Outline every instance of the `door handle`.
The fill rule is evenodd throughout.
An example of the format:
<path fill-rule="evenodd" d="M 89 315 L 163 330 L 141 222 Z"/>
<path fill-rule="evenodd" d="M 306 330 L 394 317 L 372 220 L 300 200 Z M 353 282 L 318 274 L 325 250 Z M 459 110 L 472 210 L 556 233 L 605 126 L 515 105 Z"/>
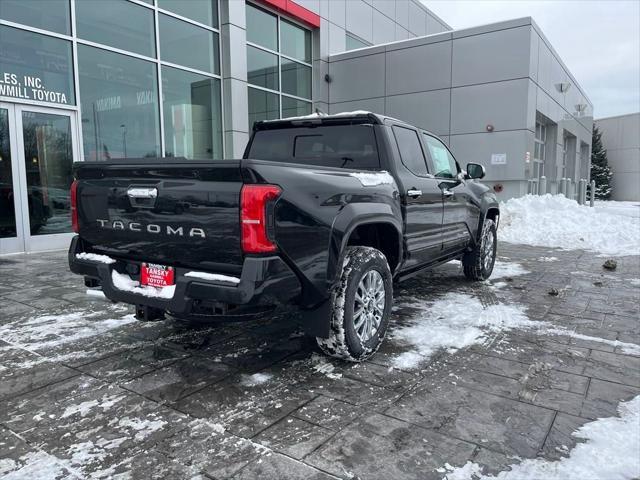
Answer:
<path fill-rule="evenodd" d="M 456 193 L 448 189 L 443 189 L 443 191 L 442 192 L 445 197 L 451 197 Z"/>
<path fill-rule="evenodd" d="M 411 189 L 407 190 L 407 196 L 411 197 L 412 198 L 417 198 L 421 196 L 422 195 L 422 191 L 417 189 Z"/>

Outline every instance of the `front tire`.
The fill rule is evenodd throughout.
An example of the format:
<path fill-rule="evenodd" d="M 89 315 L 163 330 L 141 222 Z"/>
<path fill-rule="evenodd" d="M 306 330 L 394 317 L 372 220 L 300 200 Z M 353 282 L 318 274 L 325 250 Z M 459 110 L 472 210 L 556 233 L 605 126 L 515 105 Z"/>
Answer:
<path fill-rule="evenodd" d="M 359 362 L 367 358 L 377 351 L 384 339 L 389 323 L 393 299 L 392 276 L 385 256 L 377 249 L 359 246 L 347 248 L 340 281 L 331 294 L 331 304 L 330 333 L 328 338 L 316 338 L 319 347 L 328 355 L 350 361 Z"/>
<path fill-rule="evenodd" d="M 495 222 L 489 218 L 484 221 L 481 235 L 479 240 L 470 252 L 465 253 L 462 260 L 464 274 L 469 279 L 475 281 L 487 280 L 491 275 L 494 267 L 497 250 L 497 235 Z"/>

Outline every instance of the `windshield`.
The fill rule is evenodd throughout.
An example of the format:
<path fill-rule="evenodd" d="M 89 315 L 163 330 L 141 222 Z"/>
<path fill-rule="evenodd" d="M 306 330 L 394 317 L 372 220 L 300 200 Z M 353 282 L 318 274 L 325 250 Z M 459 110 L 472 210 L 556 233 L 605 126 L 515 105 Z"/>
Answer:
<path fill-rule="evenodd" d="M 268 130 L 261 130 L 256 132 L 248 154 L 248 158 L 274 161 L 346 168 L 353 169 L 375 169 L 380 167 L 380 163 L 373 126 L 368 124 L 356 125 L 323 125 L 315 127 L 304 127 Z"/>

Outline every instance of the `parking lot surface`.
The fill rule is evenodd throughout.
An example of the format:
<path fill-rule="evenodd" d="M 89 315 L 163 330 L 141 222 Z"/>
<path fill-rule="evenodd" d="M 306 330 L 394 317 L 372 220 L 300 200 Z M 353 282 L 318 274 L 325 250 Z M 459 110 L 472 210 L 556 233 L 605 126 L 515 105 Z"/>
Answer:
<path fill-rule="evenodd" d="M 81 278 L 68 273 L 65 252 L 0 257 L 0 475 L 9 478 L 208 478 L 260 479 L 279 478 L 443 479 L 449 471 L 470 461 L 482 466 L 484 474 L 496 473 L 523 459 L 541 457 L 552 461 L 568 454 L 578 440 L 570 434 L 582 425 L 600 417 L 615 416 L 618 404 L 640 394 L 640 301 L 640 257 L 621 257 L 614 272 L 602 269 L 605 258 L 581 251 L 562 251 L 502 243 L 495 275 L 486 283 L 466 282 L 458 264 L 449 263 L 397 286 L 392 326 L 381 350 L 361 365 L 327 359 L 302 332 L 296 312 L 278 311 L 265 318 L 239 323 L 192 325 L 172 320 L 145 323 L 134 320 L 131 307 L 112 303 L 85 288 Z"/>

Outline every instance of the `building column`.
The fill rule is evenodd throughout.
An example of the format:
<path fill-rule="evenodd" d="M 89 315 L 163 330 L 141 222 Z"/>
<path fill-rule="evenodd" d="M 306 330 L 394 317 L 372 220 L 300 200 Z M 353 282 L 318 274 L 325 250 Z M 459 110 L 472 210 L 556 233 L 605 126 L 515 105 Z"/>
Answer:
<path fill-rule="evenodd" d="M 249 137 L 246 44 L 246 10 L 244 1 L 236 0 L 221 0 L 220 5 L 220 11 L 222 50 L 222 79 L 223 96 L 222 100 L 224 116 L 225 158 L 238 158 L 242 156 Z"/>

